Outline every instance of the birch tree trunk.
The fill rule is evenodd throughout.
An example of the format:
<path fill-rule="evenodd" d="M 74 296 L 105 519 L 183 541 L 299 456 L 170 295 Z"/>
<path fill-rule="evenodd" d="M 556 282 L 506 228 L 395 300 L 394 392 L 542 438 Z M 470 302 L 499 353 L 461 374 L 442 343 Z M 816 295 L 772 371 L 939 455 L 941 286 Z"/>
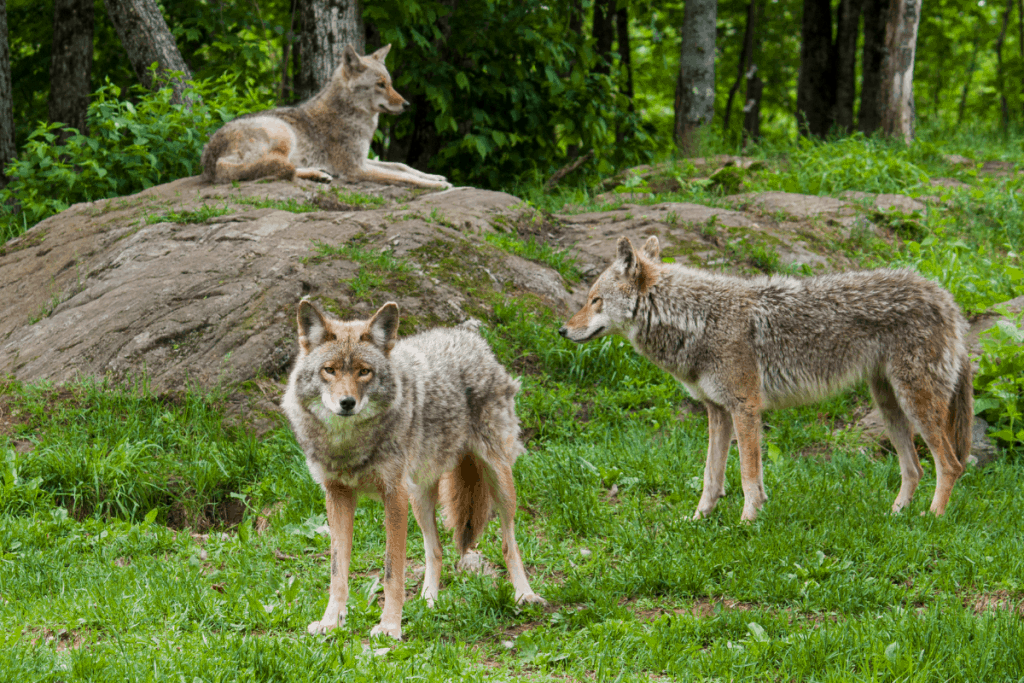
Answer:
<path fill-rule="evenodd" d="M 327 84 L 337 65 L 341 64 L 341 56 L 346 46 L 351 43 L 359 55 L 365 54 L 365 31 L 362 15 L 362 8 L 360 0 L 301 0 L 301 15 L 302 31 L 300 39 L 301 68 L 299 94 L 301 99 L 305 99 L 317 93 Z"/>
<path fill-rule="evenodd" d="M 93 55 L 94 6 L 92 0 L 54 0 L 53 42 L 50 71 L 49 122 L 62 122 L 83 134 L 87 133 L 87 110 L 89 101 Z M 66 130 L 62 138 L 68 137 Z"/>
<path fill-rule="evenodd" d="M 921 6 L 921 0 L 891 0 L 887 17 L 885 45 L 886 49 L 881 72 L 882 79 L 881 98 L 881 130 L 884 135 L 903 139 L 908 144 L 913 140 L 914 132 L 913 71 Z"/>
<path fill-rule="evenodd" d="M 6 0 L 0 0 L 0 189 L 6 186 L 9 180 L 5 173 L 8 163 L 14 159 L 16 155 L 13 114 L 13 102 L 6 6 Z"/>
<path fill-rule="evenodd" d="M 190 88 L 191 72 L 182 57 L 165 20 L 154 0 L 104 0 L 108 15 L 127 53 L 130 62 L 140 82 L 147 88 L 155 87 L 149 67 L 155 62 L 159 72 L 182 72 L 183 76 L 174 78 L 170 84 L 174 91 L 173 101 L 180 104 L 183 100 L 183 92 Z"/>
<path fill-rule="evenodd" d="M 677 144 L 684 155 L 693 157 L 698 151 L 698 132 L 702 127 L 710 124 L 714 113 L 715 85 L 715 50 L 717 7 L 717 0 L 688 0 L 684 6 L 683 22 L 680 31 L 681 40 L 680 65 L 675 96 L 675 110 L 674 131 Z"/>

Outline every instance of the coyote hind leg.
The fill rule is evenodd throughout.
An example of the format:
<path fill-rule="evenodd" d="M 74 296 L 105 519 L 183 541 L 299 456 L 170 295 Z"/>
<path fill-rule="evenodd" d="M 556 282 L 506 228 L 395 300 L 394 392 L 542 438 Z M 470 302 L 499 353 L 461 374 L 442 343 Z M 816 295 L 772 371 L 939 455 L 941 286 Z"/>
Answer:
<path fill-rule="evenodd" d="M 529 584 L 515 537 L 514 526 L 514 515 L 516 508 L 516 494 L 511 467 L 499 456 L 482 463 L 487 470 L 486 479 L 496 505 L 501 527 L 503 555 L 510 579 L 515 591 L 515 599 L 517 603 L 547 604 L 545 600 L 533 591 Z"/>
<path fill-rule="evenodd" d="M 934 459 L 936 474 L 936 487 L 930 507 L 930 511 L 937 516 L 944 514 L 953 486 L 963 472 L 963 466 L 956 456 L 955 450 L 947 432 L 947 426 L 950 408 L 950 396 L 941 390 L 937 382 L 925 376 L 916 378 L 912 390 L 909 382 L 892 383 L 896 394 L 900 398 L 903 409 L 915 422 Z"/>
<path fill-rule="evenodd" d="M 897 513 L 910 503 L 923 473 L 913 440 L 913 433 L 910 421 L 903 410 L 889 381 L 883 377 L 874 377 L 869 380 L 869 386 L 875 402 L 879 409 L 891 441 L 897 452 L 900 465 L 902 483 L 899 493 L 892 506 L 892 512 Z"/>
<path fill-rule="evenodd" d="M 719 500 L 724 494 L 724 478 L 727 459 L 733 431 L 733 427 L 728 411 L 722 407 L 707 401 L 709 440 L 702 495 L 692 519 L 697 520 L 707 516 L 714 508 Z"/>
<path fill-rule="evenodd" d="M 258 161 L 247 163 L 234 162 L 222 157 L 216 163 L 215 183 L 226 183 L 237 180 L 254 180 L 264 178 L 276 178 L 286 180 L 293 180 L 296 175 L 296 168 L 284 155 L 276 154 L 269 154 Z"/>

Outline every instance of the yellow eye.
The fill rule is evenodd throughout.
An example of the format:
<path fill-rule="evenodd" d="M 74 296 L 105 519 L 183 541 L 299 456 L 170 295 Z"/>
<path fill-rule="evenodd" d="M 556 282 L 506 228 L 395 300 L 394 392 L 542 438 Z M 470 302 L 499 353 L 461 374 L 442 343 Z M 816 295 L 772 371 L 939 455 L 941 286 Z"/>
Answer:
<path fill-rule="evenodd" d="M 591 301 L 591 305 L 597 305 L 597 304 L 602 302 L 602 301 L 601 297 L 594 297 Z"/>
<path fill-rule="evenodd" d="M 366 368 L 362 368 L 358 373 L 360 377 L 364 377 L 368 376 L 372 374 L 371 370 Z"/>
<path fill-rule="evenodd" d="M 378 89 L 379 88 L 384 89 L 386 86 L 385 82 L 381 81 L 377 84 Z"/>
<path fill-rule="evenodd" d="M 334 367 L 326 366 L 321 370 L 325 373 L 329 375 L 333 376 L 335 375 L 335 371 Z"/>

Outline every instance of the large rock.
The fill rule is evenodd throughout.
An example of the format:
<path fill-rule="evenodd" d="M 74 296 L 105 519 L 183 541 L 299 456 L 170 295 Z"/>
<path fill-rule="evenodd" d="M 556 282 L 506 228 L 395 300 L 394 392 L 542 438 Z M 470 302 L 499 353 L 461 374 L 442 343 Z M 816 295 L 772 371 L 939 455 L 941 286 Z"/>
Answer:
<path fill-rule="evenodd" d="M 367 314 L 391 298 L 400 302 L 404 321 L 454 324 L 466 318 L 467 295 L 436 269 L 437 262 L 454 254 L 496 292 L 508 281 L 516 288 L 532 291 L 554 308 L 570 309 L 569 294 L 560 276 L 550 268 L 501 252 L 501 258 L 487 264 L 485 256 L 497 252 L 481 239 L 497 216 L 515 215 L 522 207 L 518 199 L 506 194 L 466 188 L 425 195 L 394 187 L 362 186 L 362 192 L 388 197 L 386 205 L 357 211 L 310 183 L 243 183 L 238 187 L 205 185 L 196 178 L 186 178 L 131 197 L 77 205 L 43 222 L 4 247 L 0 267 L 0 371 L 22 380 L 64 381 L 76 377 L 146 375 L 156 390 L 177 389 L 188 383 L 205 386 L 228 385 L 263 375 L 279 375 L 296 352 L 294 309 L 301 296 L 312 295 L 340 314 Z M 364 266 L 349 257 L 319 256 L 313 241 L 335 246 L 357 244 L 364 254 L 387 250 L 410 265 L 410 272 L 389 277 L 357 297 L 351 282 Z M 206 208 L 207 213 L 231 209 L 197 224 L 162 219 L 163 214 Z M 307 212 L 251 206 L 260 201 Z M 318 212 L 310 201 L 336 210 Z"/>

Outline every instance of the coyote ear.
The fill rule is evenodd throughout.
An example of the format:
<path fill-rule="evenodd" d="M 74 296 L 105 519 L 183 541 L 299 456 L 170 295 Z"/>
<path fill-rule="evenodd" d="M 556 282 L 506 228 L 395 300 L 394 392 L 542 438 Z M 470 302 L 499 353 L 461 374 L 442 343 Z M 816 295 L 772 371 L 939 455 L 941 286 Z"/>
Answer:
<path fill-rule="evenodd" d="M 657 236 L 652 236 L 647 239 L 642 248 L 642 252 L 647 258 L 656 262 L 660 261 L 660 244 Z"/>
<path fill-rule="evenodd" d="M 349 75 L 361 73 L 367 68 L 362 59 L 355 50 L 351 43 L 344 48 L 342 59 L 342 64 Z"/>
<path fill-rule="evenodd" d="M 628 279 L 632 279 L 636 275 L 638 261 L 636 253 L 631 242 L 628 237 L 623 236 L 618 239 L 617 246 L 617 257 L 613 265 L 614 265 L 617 271 Z"/>
<path fill-rule="evenodd" d="M 334 340 L 336 336 L 328 329 L 326 321 L 321 313 L 310 301 L 303 299 L 299 304 L 297 317 L 298 325 L 299 342 L 302 349 L 307 353 L 324 342 Z"/>
<path fill-rule="evenodd" d="M 389 353 L 396 342 L 399 323 L 399 309 L 397 303 L 389 302 L 382 306 L 368 323 L 367 328 L 362 336 L 363 340 L 369 341 Z"/>
<path fill-rule="evenodd" d="M 380 62 L 383 63 L 387 54 L 388 54 L 391 48 L 391 44 L 389 44 L 383 47 L 382 47 L 376 51 L 370 56 Z"/>

